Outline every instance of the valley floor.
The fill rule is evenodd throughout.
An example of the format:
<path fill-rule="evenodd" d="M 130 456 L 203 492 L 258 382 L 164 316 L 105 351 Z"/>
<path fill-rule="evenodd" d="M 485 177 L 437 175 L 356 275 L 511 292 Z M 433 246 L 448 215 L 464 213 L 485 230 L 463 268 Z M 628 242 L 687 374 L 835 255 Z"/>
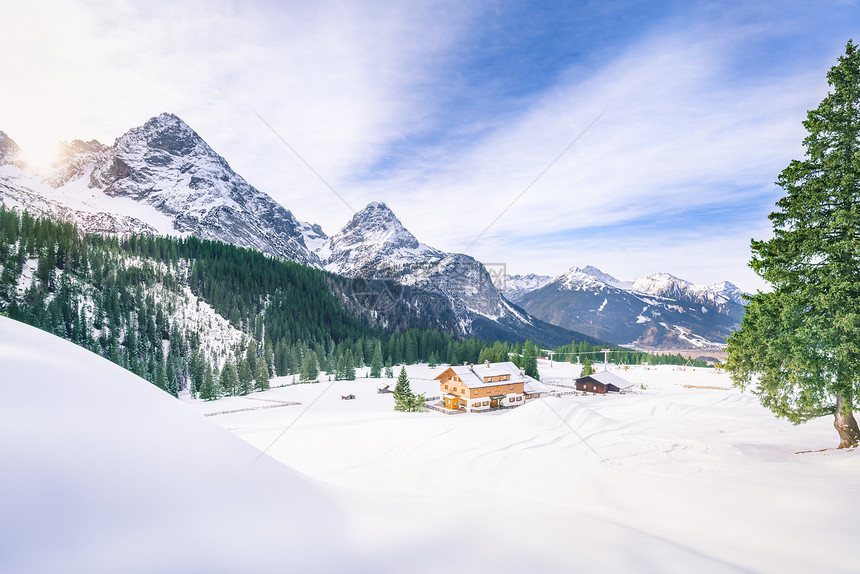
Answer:
<path fill-rule="evenodd" d="M 732 389 L 728 376 L 707 368 L 635 367 L 619 374 L 646 387 L 633 395 L 552 397 L 533 401 L 516 409 L 481 414 L 395 413 L 392 394 L 377 394 L 378 378 L 286 386 L 245 397 L 226 398 L 213 402 L 187 401 L 200 414 L 242 409 L 269 404 L 256 399 L 302 402 L 299 406 L 250 410 L 206 417 L 309 478 L 346 513 L 350 539 L 376 571 L 409 572 L 541 571 L 714 572 L 852 572 L 860 562 L 857 511 L 860 506 L 860 454 L 833 450 L 816 451 L 838 443 L 830 420 L 822 419 L 797 427 L 777 419 L 748 394 Z M 442 371 L 419 365 L 407 367 L 413 391 L 439 396 L 438 386 L 431 378 Z M 580 366 L 540 361 L 542 380 L 569 380 L 578 375 Z M 279 378 L 272 385 L 290 383 L 290 378 Z M 340 399 L 354 393 L 355 400 Z"/>

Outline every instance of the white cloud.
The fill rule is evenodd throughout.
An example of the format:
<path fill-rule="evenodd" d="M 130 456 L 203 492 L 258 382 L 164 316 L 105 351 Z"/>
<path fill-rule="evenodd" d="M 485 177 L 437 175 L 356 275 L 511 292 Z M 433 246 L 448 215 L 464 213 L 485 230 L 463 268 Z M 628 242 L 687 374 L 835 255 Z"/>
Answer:
<path fill-rule="evenodd" d="M 824 95 L 826 87 L 821 70 L 758 82 L 736 77 L 729 71 L 743 38 L 710 35 L 693 30 L 671 35 L 653 36 L 586 77 L 569 77 L 540 99 L 529 111 L 458 157 L 423 166 L 384 187 L 391 195 L 408 188 L 409 208 L 402 213 L 404 221 L 422 239 L 445 250 L 463 250 L 487 261 L 506 260 L 525 272 L 540 259 L 555 261 L 556 273 L 594 253 L 620 269 L 645 265 L 679 274 L 688 269 L 705 282 L 748 279 L 749 234 L 738 241 L 707 238 L 730 231 L 732 221 L 701 218 L 702 235 L 685 243 L 670 229 L 649 239 L 649 249 L 641 249 L 634 235 L 625 234 L 624 224 L 651 214 L 658 216 L 737 204 L 744 207 L 773 201 L 775 177 L 791 158 L 801 156 L 804 112 Z M 519 247 L 531 237 L 593 227 L 611 228 L 611 235 L 599 238 L 602 248 L 571 244 Z M 576 135 L 605 109 L 605 114 L 474 246 L 469 245 Z"/>
<path fill-rule="evenodd" d="M 422 89 L 446 50 L 464 30 L 474 11 L 438 2 L 383 3 L 317 2 L 316 3 L 151 2 L 57 3 L 11 6 L 0 21 L 0 37 L 21 56 L 0 61 L 0 76 L 13 88 L 0 91 L 0 127 L 27 150 L 52 149 L 58 139 L 97 138 L 108 143 L 130 128 L 163 111 L 175 112 L 195 129 L 247 179 L 307 219 L 346 218 L 348 211 L 253 113 L 255 109 L 322 175 L 348 197 L 353 191 L 343 177 L 376 161 L 389 143 L 427 125 Z"/>
<path fill-rule="evenodd" d="M 699 234 L 655 233 L 645 239 L 625 230 L 631 221 L 736 204 L 747 208 L 773 202 L 775 176 L 801 149 L 803 114 L 825 94 L 824 70 L 798 68 L 790 75 L 741 76 L 747 44 L 797 24 L 787 20 L 736 25 L 729 18 L 681 27 L 674 21 L 623 50 L 613 53 L 597 70 L 574 67 L 542 93 L 517 103 L 525 112 L 504 117 L 480 116 L 452 129 L 448 140 L 424 149 L 413 142 L 434 129 L 446 113 L 441 87 L 460 82 L 462 51 L 476 49 L 473 31 L 481 25 L 481 5 L 427 2 L 323 2 L 319 3 L 135 2 L 4 4 L 0 35 L 9 49 L 0 61 L 0 128 L 30 151 L 51 148 L 58 139 L 96 138 L 106 143 L 154 115 L 170 110 L 184 119 L 245 178 L 306 220 L 321 223 L 329 234 L 339 230 L 352 213 L 253 113 L 257 110 L 355 209 L 372 200 L 385 200 L 422 241 L 449 251 L 464 250 L 584 127 L 604 110 L 601 118 L 468 252 L 485 261 L 506 261 L 515 270 L 557 273 L 574 264 L 593 263 L 624 276 L 662 269 L 702 283 L 748 276 L 748 237 L 768 230 L 732 222 L 730 214 L 702 220 Z M 550 240 L 538 247 L 530 237 L 577 236 L 598 225 L 604 231 L 590 242 Z M 407 158 L 369 182 L 365 171 L 393 152 Z"/>

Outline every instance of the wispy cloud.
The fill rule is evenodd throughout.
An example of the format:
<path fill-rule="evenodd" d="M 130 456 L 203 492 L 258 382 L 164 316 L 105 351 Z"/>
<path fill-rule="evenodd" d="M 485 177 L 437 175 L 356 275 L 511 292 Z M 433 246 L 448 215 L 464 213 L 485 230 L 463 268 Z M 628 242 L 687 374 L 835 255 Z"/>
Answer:
<path fill-rule="evenodd" d="M 536 236 L 559 235 L 578 229 L 592 229 L 592 238 L 603 243 L 602 260 L 630 261 L 626 254 L 633 251 L 651 266 L 671 249 L 676 273 L 693 270 L 703 281 L 716 280 L 716 274 L 742 270 L 748 258 L 748 236 L 733 249 L 734 264 L 704 263 L 695 244 L 683 245 L 668 215 L 678 219 L 691 218 L 707 234 L 721 235 L 733 226 L 733 212 L 722 207 L 772 204 L 776 191 L 770 183 L 791 158 L 799 156 L 804 110 L 824 95 L 826 87 L 821 71 L 735 84 L 730 70 L 750 30 L 743 30 L 739 36 L 704 34 L 699 29 L 670 34 L 654 34 L 591 72 L 571 74 L 539 99 L 524 113 L 460 154 L 448 153 L 440 162 L 434 158 L 385 183 L 385 191 L 407 190 L 416 213 L 438 212 L 441 216 L 408 222 L 419 236 L 449 251 L 462 248 L 519 193 L 571 137 L 602 109 L 608 110 L 599 123 L 506 215 L 471 250 L 477 257 L 495 261 L 502 254 L 520 254 L 514 266 L 526 270 L 536 259 L 517 246 Z M 651 256 L 637 249 L 636 221 L 657 216 L 667 223 L 660 242 L 651 241 Z M 544 247 L 544 253 L 559 264 L 588 255 L 581 243 Z"/>
<path fill-rule="evenodd" d="M 806 2 L 709 3 L 565 2 L 532 3 L 448 2 L 183 2 L 153 1 L 4 3 L 0 37 L 16 51 L 0 57 L 0 127 L 27 149 L 46 148 L 61 138 L 98 138 L 106 143 L 161 111 L 175 112 L 197 130 L 247 180 L 305 219 L 335 233 L 352 213 L 254 114 L 254 109 L 325 179 L 356 208 L 372 200 L 385 200 L 421 240 L 448 251 L 464 250 L 587 124 L 605 109 L 606 113 L 469 251 L 483 261 L 506 261 L 514 271 L 562 272 L 568 265 L 593 263 L 625 276 L 661 269 L 701 282 L 748 277 L 748 238 L 768 233 L 765 215 L 779 194 L 772 183 L 789 160 L 801 154 L 802 118 L 826 93 L 824 75 L 850 34 L 857 7 L 838 1 L 813 6 Z"/>

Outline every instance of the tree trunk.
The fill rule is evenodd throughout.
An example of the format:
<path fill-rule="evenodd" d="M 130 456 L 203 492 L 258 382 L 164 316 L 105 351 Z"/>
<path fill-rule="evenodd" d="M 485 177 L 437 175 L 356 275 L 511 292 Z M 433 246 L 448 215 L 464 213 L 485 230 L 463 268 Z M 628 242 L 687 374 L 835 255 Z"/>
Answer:
<path fill-rule="evenodd" d="M 853 414 L 850 400 L 845 401 L 842 394 L 836 394 L 836 405 L 834 425 L 840 437 L 839 449 L 857 447 L 860 442 L 860 429 L 856 420 Z"/>

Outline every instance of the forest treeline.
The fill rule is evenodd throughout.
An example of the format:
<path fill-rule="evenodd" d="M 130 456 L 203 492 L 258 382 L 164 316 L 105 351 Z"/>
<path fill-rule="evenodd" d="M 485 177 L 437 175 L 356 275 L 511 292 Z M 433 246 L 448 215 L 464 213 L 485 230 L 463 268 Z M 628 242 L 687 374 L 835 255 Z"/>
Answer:
<path fill-rule="evenodd" d="M 455 338 L 441 330 L 413 327 L 401 319 L 396 329 L 366 323 L 351 312 L 332 288 L 333 276 L 324 271 L 228 244 L 191 237 L 163 237 L 147 235 L 113 236 L 83 233 L 71 223 L 36 217 L 0 207 L 0 312 L 76 343 L 141 376 L 174 395 L 187 388 L 191 393 L 208 399 L 266 389 L 272 376 L 292 376 L 296 382 L 316 380 L 321 371 L 331 378 L 353 379 L 357 368 L 370 366 L 370 376 L 391 376 L 391 366 L 424 362 L 433 364 L 512 360 L 537 377 L 536 356 L 541 354 L 540 347 L 529 341 L 518 343 Z M 611 355 L 611 360 L 651 363 L 681 361 L 671 357 L 629 352 L 629 356 Z M 224 320 L 217 325 L 200 310 L 203 303 Z M 559 349 L 573 348 L 582 352 L 599 348 L 582 341 Z"/>

